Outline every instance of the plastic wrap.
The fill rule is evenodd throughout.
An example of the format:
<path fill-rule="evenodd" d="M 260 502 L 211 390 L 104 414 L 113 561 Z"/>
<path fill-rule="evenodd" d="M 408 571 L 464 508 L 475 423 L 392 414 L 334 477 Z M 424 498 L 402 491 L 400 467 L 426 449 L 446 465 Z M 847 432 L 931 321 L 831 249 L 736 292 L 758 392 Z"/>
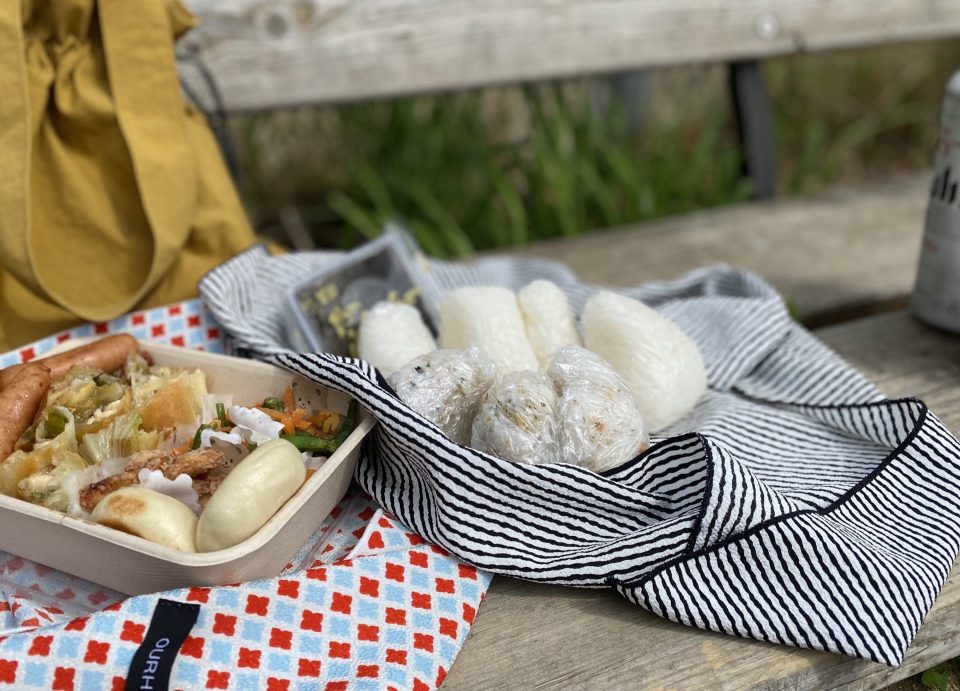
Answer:
<path fill-rule="evenodd" d="M 567 345 L 581 345 L 573 312 L 565 295 L 556 284 L 545 280 L 537 280 L 522 288 L 517 294 L 518 303 L 524 319 L 527 337 L 537 358 L 543 361 L 558 349 Z"/>
<path fill-rule="evenodd" d="M 396 372 L 388 381 L 402 400 L 413 409 L 432 421 L 452 440 L 461 444 L 469 444 L 472 424 L 477 414 L 481 399 L 492 383 L 495 373 L 495 366 L 491 359 L 476 346 L 465 350 L 437 350 L 413 359 Z"/>
<path fill-rule="evenodd" d="M 639 301 L 607 292 L 599 292 L 589 300 L 582 315 L 584 342 L 587 348 L 602 356 L 627 383 L 636 397 L 641 413 L 651 432 L 657 432 L 671 425 L 691 410 L 706 390 L 706 374 L 701 355 L 695 343 L 683 333 L 679 327 Z"/>
<path fill-rule="evenodd" d="M 431 352 L 437 348 L 435 341 L 417 309 L 409 305 L 397 303 L 379 302 L 364 315 L 361 324 L 358 342 L 358 356 L 378 369 L 384 376 L 388 377 L 414 358 Z"/>
<path fill-rule="evenodd" d="M 505 460 L 536 464 L 553 463 L 559 461 L 559 428 L 557 414 L 557 397 L 550 379 L 542 372 L 520 371 L 499 376 L 484 396 L 479 411 L 473 425 L 471 446 Z"/>
<path fill-rule="evenodd" d="M 559 395 L 558 416 L 560 427 L 560 460 L 599 472 L 612 468 L 634 457 L 649 445 L 649 437 L 633 393 L 625 381 L 597 354 L 577 346 L 566 346 L 555 352 L 547 363 L 547 373 Z"/>
<path fill-rule="evenodd" d="M 446 294 L 440 306 L 441 322 L 441 347 L 459 349 L 477 345 L 493 360 L 499 373 L 504 374 L 512 371 L 537 369 L 538 361 L 528 340 L 524 323 L 515 294 L 506 288 L 496 287 L 466 287 L 453 290 Z"/>

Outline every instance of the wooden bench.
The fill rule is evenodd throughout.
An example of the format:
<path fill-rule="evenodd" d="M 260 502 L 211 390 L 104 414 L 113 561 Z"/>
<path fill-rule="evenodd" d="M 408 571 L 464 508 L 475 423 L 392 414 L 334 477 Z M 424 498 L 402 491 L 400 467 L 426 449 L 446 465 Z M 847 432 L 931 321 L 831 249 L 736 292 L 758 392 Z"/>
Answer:
<path fill-rule="evenodd" d="M 730 63 L 750 174 L 770 192 L 770 135 L 757 59 L 797 52 L 960 35 L 960 6 L 948 0 L 878 0 L 872 3 L 772 0 L 708 3 L 703 0 L 384 0 L 187 0 L 203 24 L 185 38 L 181 50 L 199 58 L 221 91 L 223 107 L 229 112 L 346 101 L 705 61 Z M 519 248 L 518 253 L 565 261 L 587 282 L 624 285 L 671 277 L 707 263 L 722 262 L 754 269 L 779 287 L 806 324 L 891 396 L 920 395 L 953 430 L 960 430 L 960 341 L 915 322 L 903 309 L 913 281 L 927 196 L 928 176 L 914 176 L 863 189 L 838 190 L 815 198 L 756 203 Z M 496 577 L 462 651 L 443 685 L 451 689 L 561 688 L 770 688 L 881 687 L 960 654 L 960 576 L 953 574 L 901 666 L 895 670 L 867 662 L 699 631 L 657 618 L 608 591 L 584 591 Z M 188 59 L 182 73 L 190 90 L 205 93 L 206 84 Z"/>
<path fill-rule="evenodd" d="M 208 94 L 201 64 L 216 81 L 225 111 L 259 110 L 306 104 L 342 102 L 504 83 L 514 83 L 698 62 L 729 63 L 732 96 L 744 150 L 745 171 L 753 178 L 755 197 L 768 199 L 774 193 L 773 127 L 759 60 L 780 55 L 960 35 L 960 6 L 950 0 L 876 0 L 872 2 L 804 0 L 739 0 L 727 3 L 690 0 L 443 0 L 186 0 L 203 22 L 180 42 L 179 53 L 200 59 L 183 61 L 182 75 L 190 93 Z"/>

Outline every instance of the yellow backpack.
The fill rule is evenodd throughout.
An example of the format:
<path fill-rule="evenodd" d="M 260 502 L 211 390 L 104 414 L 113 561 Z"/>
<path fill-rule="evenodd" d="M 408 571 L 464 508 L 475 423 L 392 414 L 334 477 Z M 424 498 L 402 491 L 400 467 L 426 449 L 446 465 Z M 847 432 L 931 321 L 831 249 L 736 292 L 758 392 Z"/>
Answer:
<path fill-rule="evenodd" d="M 219 262 L 253 244 L 254 237 L 213 136 L 202 113 L 184 103 L 176 69 L 173 44 L 196 20 L 177 0 L 7 0 L 0 4 L 0 352 L 83 321 L 105 321 L 131 310 L 193 297 L 199 277 Z"/>

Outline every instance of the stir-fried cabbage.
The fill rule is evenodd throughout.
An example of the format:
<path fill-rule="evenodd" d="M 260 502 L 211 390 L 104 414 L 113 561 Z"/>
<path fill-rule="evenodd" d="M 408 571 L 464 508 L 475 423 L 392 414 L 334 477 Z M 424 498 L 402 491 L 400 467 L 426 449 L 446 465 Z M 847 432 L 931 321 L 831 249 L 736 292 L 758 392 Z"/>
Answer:
<path fill-rule="evenodd" d="M 82 366 L 74 367 L 48 390 L 46 406 L 33 425 L 18 439 L 17 450 L 0 464 L 0 493 L 77 516 L 87 515 L 79 504 L 79 491 L 83 486 L 121 470 L 134 453 L 172 446 L 174 429 L 183 426 L 195 429 L 207 393 L 205 376 L 201 371 L 150 365 L 138 354 L 130 357 L 125 366 L 126 378 Z"/>
<path fill-rule="evenodd" d="M 65 473 L 85 467 L 87 463 L 77 454 L 76 425 L 74 415 L 68 408 L 57 405 L 45 410 L 35 428 L 35 442 L 32 450 L 17 450 L 0 465 L 0 492 L 8 496 L 16 496 L 45 505 L 62 503 L 62 497 L 54 496 L 60 485 L 60 480 Z"/>
<path fill-rule="evenodd" d="M 43 470 L 32 474 L 19 481 L 17 488 L 17 493 L 20 498 L 42 506 L 66 513 L 70 505 L 69 496 L 62 486 L 62 482 L 65 476 L 76 471 L 81 471 L 88 466 L 82 457 L 76 453 L 68 451 L 61 451 L 52 456 L 51 465 Z"/>
<path fill-rule="evenodd" d="M 76 419 L 71 410 L 63 406 L 55 405 L 46 409 L 37 423 L 35 433 L 35 448 L 45 444 L 57 449 L 62 449 L 77 452 L 76 429 Z"/>
<path fill-rule="evenodd" d="M 157 394 L 160 390 L 180 380 L 187 385 L 195 397 L 195 411 L 198 415 L 202 406 L 203 397 L 207 395 L 206 380 L 204 373 L 199 370 L 184 370 L 180 368 L 165 366 L 149 366 L 139 354 L 128 359 L 127 369 L 133 394 L 133 402 L 135 407 L 140 407 L 149 403 Z"/>
<path fill-rule="evenodd" d="M 80 453 L 88 462 L 96 464 L 109 459 L 126 457 L 136 452 L 158 448 L 163 440 L 163 434 L 159 431 L 145 431 L 141 430 L 142 417 L 137 413 L 127 413 L 119 416 L 105 428 L 96 433 L 84 435 L 80 444 Z"/>
<path fill-rule="evenodd" d="M 98 415 L 102 418 L 104 409 L 123 399 L 129 388 L 117 378 L 90 368 L 77 366 L 71 369 L 63 378 L 52 385 L 47 398 L 48 406 L 57 405 L 70 409 L 74 414 L 79 425 L 86 423 L 89 418 Z"/>
<path fill-rule="evenodd" d="M 116 377 L 85 367 L 74 367 L 65 376 L 51 387 L 47 402 L 48 406 L 59 406 L 69 409 L 74 415 L 78 438 L 89 432 L 95 432 L 103 428 L 115 417 L 129 410 L 132 400 L 129 387 Z"/>
<path fill-rule="evenodd" d="M 69 409 L 82 419 L 84 419 L 93 413 L 97 406 L 97 385 L 94 378 L 99 374 L 96 370 L 84 367 L 74 367 L 60 380 L 54 383 L 49 390 L 47 401 L 49 405 L 58 405 Z"/>

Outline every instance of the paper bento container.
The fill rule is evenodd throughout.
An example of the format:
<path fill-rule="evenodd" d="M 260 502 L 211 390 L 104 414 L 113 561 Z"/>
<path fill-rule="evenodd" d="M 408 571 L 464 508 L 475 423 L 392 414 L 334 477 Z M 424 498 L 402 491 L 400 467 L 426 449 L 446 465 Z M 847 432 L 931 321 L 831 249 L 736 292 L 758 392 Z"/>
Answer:
<path fill-rule="evenodd" d="M 256 534 L 229 549 L 206 553 L 186 553 L 12 497 L 0 495 L 0 549 L 131 595 L 142 594 L 188 586 L 209 586 L 233 584 L 278 575 L 344 495 L 352 479 L 364 437 L 374 425 L 374 419 L 360 409 L 357 426 L 340 448 L 326 461 Z M 152 355 L 157 364 L 200 369 L 206 374 L 209 393 L 232 393 L 234 401 L 241 404 L 276 395 L 299 376 L 265 363 L 157 344 L 141 343 L 142 350 Z M 314 388 L 326 408 L 345 413 L 350 397 L 301 378 L 301 384 Z M 78 339 L 71 348 L 95 339 Z"/>

